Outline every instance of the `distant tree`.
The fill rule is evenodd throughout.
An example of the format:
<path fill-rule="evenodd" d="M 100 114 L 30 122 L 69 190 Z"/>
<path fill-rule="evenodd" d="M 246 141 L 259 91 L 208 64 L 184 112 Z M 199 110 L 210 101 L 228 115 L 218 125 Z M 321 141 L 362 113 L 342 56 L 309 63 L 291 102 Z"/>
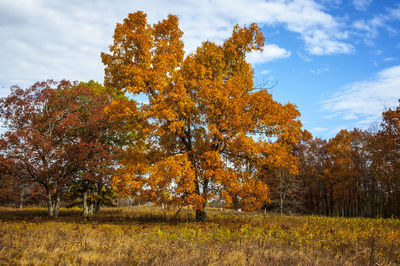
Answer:
<path fill-rule="evenodd" d="M 337 135 L 328 142 L 329 165 L 325 172 L 326 174 L 325 178 L 328 184 L 329 195 L 331 202 L 331 214 L 336 206 L 337 208 L 337 214 L 343 216 L 349 216 L 350 209 L 354 202 L 357 194 L 357 185 L 356 181 L 358 176 L 358 172 L 354 164 L 354 149 L 353 144 L 354 132 L 350 132 L 346 130 L 341 130 Z"/>
<path fill-rule="evenodd" d="M 385 187 L 381 181 L 379 173 L 382 160 L 386 155 L 384 154 L 384 141 L 379 139 L 376 133 L 355 129 L 351 131 L 342 130 L 334 137 L 328 141 L 317 139 L 312 139 L 302 144 L 296 153 L 299 158 L 299 179 L 301 186 L 300 200 L 302 203 L 304 212 L 309 213 L 316 213 L 328 215 L 349 216 L 366 216 L 370 217 L 383 216 L 388 216 L 381 211 L 381 206 L 387 206 L 385 202 L 387 195 L 383 192 Z"/>
<path fill-rule="evenodd" d="M 301 139 L 296 148 L 296 155 L 299 159 L 299 173 L 298 177 L 300 184 L 299 195 L 302 206 L 302 211 L 308 213 L 317 214 L 319 213 L 329 215 L 328 188 L 325 176 L 325 168 L 329 159 L 327 148 L 327 141 L 319 138 L 312 138 L 310 134 L 308 137 Z"/>
<path fill-rule="evenodd" d="M 10 178 L 10 174 L 13 170 L 18 171 L 19 167 L 13 164 L 12 160 L 4 158 L 4 154 L 0 154 L 0 204 L 4 205 L 9 204 L 16 206 L 18 205 L 22 207 L 24 195 L 23 191 L 29 184 L 26 183 L 26 178 L 23 177 L 23 173 L 19 173 L 19 175 L 16 175 L 16 178 Z M 0 152 L 2 152 L 6 146 L 6 142 L 2 139 L 0 139 Z"/>
<path fill-rule="evenodd" d="M 46 191 L 48 204 L 48 214 L 57 216 L 57 211 L 60 203 L 61 189 L 63 185 L 63 178 L 73 170 L 65 166 L 66 162 L 64 155 L 62 142 L 65 136 L 63 123 L 67 118 L 67 112 L 53 112 L 56 108 L 51 100 L 55 98 L 56 91 L 53 87 L 57 83 L 49 81 L 35 84 L 28 89 L 25 90 L 13 85 L 11 94 L 6 98 L 1 99 L 0 104 L 0 115 L 6 122 L 8 131 L 2 136 L 6 143 L 3 152 L 9 160 L 13 160 L 16 164 L 20 166 L 26 177 L 29 182 L 37 182 L 44 186 Z M 13 171 L 10 175 L 16 178 L 20 177 L 18 172 Z M 60 88 L 70 85 L 66 83 L 58 84 Z"/>
<path fill-rule="evenodd" d="M 68 203 L 67 208 L 83 204 L 85 204 L 83 216 L 91 215 L 100 211 L 100 205 L 113 205 L 116 195 L 112 188 L 108 185 L 93 181 L 85 180 L 81 180 L 71 184 L 67 190 L 65 198 Z"/>
<path fill-rule="evenodd" d="M 128 15 L 122 24 L 117 24 L 114 36 L 114 42 L 110 47 L 110 54 L 102 53 L 102 59 L 105 66 L 105 85 L 133 95 L 143 95 L 148 98 L 145 102 L 138 104 L 138 110 L 126 108 L 113 113 L 117 116 L 123 114 L 140 115 L 142 122 L 139 135 L 146 138 L 134 140 L 123 162 L 123 171 L 113 179 L 114 188 L 127 193 L 139 192 L 156 201 L 163 200 L 181 206 L 190 204 L 194 206 L 197 221 L 206 219 L 205 208 L 207 201 L 216 197 L 232 203 L 232 196 L 237 196 L 243 208 L 250 209 L 259 208 L 268 201 L 269 191 L 264 177 L 260 175 L 260 169 L 268 163 L 271 167 L 284 166 L 289 173 L 296 171 L 296 164 L 288 154 L 299 136 L 301 124 L 297 119 L 300 115 L 295 106 L 291 104 L 282 105 L 274 101 L 266 89 L 253 88 L 253 70 L 250 64 L 246 62 L 246 53 L 263 50 L 264 38 L 259 27 L 254 24 L 241 28 L 235 25 L 232 35 L 221 45 L 206 41 L 192 54 L 185 56 L 181 38 L 183 34 L 178 25 L 178 18 L 172 15 L 160 22 L 153 25 L 147 24 L 146 15 L 142 11 Z"/>
<path fill-rule="evenodd" d="M 107 112 L 113 100 L 117 100 L 123 102 L 127 98 L 115 92 L 110 90 L 95 82 L 91 81 L 87 83 L 81 83 L 68 90 L 62 91 L 59 97 L 63 98 L 70 97 L 69 105 L 74 107 L 74 111 L 76 122 L 71 128 L 71 133 L 74 138 L 74 143 L 69 147 L 74 158 L 69 158 L 69 162 L 77 166 L 76 170 L 70 179 L 70 183 L 81 192 L 83 208 L 83 215 L 86 216 L 100 210 L 100 204 L 105 201 L 102 196 L 107 189 L 108 185 L 117 165 L 121 148 L 126 140 L 126 136 L 122 134 L 124 126 L 121 119 L 118 117 L 111 118 Z"/>
<path fill-rule="evenodd" d="M 5 120 L 8 131 L 2 137 L 5 144 L 1 152 L 6 160 L 10 160 L 19 167 L 9 172 L 14 180 L 23 176 L 24 182 L 31 183 L 35 182 L 43 186 L 46 191 L 49 216 L 58 216 L 58 212 L 62 193 L 66 191 L 69 185 L 79 177 L 81 182 L 92 181 L 103 185 L 111 175 L 112 168 L 116 165 L 114 158 L 115 142 L 119 140 L 115 124 L 111 121 L 105 111 L 113 99 L 112 95 L 106 91 L 96 91 L 95 84 L 72 84 L 67 81 L 58 82 L 48 81 L 36 83 L 28 89 L 24 90 L 16 86 L 12 87 L 12 92 L 8 97 L 0 99 L 0 117 Z"/>
<path fill-rule="evenodd" d="M 383 123 L 382 121 L 381 128 L 376 135 L 376 138 L 372 149 L 373 159 L 373 166 L 375 170 L 377 181 L 382 193 L 382 199 L 381 206 L 385 207 L 380 209 L 384 216 L 388 216 L 395 215 L 400 218 L 400 105 L 394 109 L 390 109 L 382 113 Z"/>

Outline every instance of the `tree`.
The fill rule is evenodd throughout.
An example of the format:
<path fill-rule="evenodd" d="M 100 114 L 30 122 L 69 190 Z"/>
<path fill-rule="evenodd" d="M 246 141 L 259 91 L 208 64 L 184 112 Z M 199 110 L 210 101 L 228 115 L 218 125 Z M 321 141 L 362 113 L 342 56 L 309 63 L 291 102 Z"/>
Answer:
<path fill-rule="evenodd" d="M 388 217 L 392 215 L 400 216 L 400 155 L 400 105 L 394 109 L 390 109 L 382 113 L 383 121 L 381 125 L 381 128 L 376 135 L 376 138 L 374 142 L 374 149 L 372 149 L 373 161 L 372 165 L 375 170 L 377 181 L 382 192 L 381 207 L 381 212 L 384 216 Z"/>
<path fill-rule="evenodd" d="M 381 192 L 384 187 L 379 181 L 377 175 L 378 165 L 382 156 L 380 153 L 382 149 L 382 141 L 377 139 L 377 134 L 357 129 L 350 131 L 342 130 L 333 138 L 328 141 L 317 139 L 310 139 L 299 145 L 296 154 L 299 158 L 299 174 L 298 178 L 301 183 L 300 196 L 304 211 L 307 213 L 315 213 L 329 215 L 352 216 L 362 216 L 375 217 L 383 213 L 378 211 L 378 207 L 382 202 L 382 197 Z"/>
<path fill-rule="evenodd" d="M 349 216 L 351 208 L 356 199 L 357 191 L 357 179 L 359 175 L 354 163 L 354 148 L 353 143 L 354 136 L 357 131 L 350 132 L 346 130 L 341 130 L 335 137 L 329 140 L 327 149 L 330 158 L 328 167 L 326 170 L 326 178 L 330 188 L 331 208 L 331 213 L 333 212 L 333 208 L 337 205 L 338 215 L 345 216 Z"/>
<path fill-rule="evenodd" d="M 56 92 L 52 87 L 57 84 L 50 82 L 37 83 L 25 90 L 13 85 L 11 94 L 6 98 L 1 99 L 0 103 L 1 109 L 0 115 L 6 122 L 8 130 L 3 136 L 6 144 L 3 150 L 8 160 L 13 160 L 13 162 L 21 167 L 19 172 L 13 171 L 11 176 L 17 178 L 23 175 L 27 178 L 26 182 L 38 182 L 45 188 L 48 202 L 48 214 L 57 216 L 57 211 L 59 204 L 59 199 L 61 195 L 62 175 L 59 171 L 64 165 L 64 159 L 60 147 L 56 145 L 62 141 L 63 135 L 59 130 L 63 127 L 59 124 L 64 120 L 65 116 L 62 112 L 55 116 L 50 112 L 50 103 Z M 66 84 L 60 84 L 61 87 Z"/>
<path fill-rule="evenodd" d="M 100 210 L 100 203 L 102 202 L 104 191 L 107 191 L 107 187 L 117 165 L 118 155 L 124 142 L 125 137 L 122 133 L 124 128 L 122 121 L 118 116 L 111 119 L 107 112 L 113 99 L 123 102 L 126 98 L 113 91 L 108 90 L 96 82 L 91 81 L 89 82 L 80 84 L 62 92 L 59 97 L 66 98 L 70 98 L 69 105 L 74 107 L 74 111 L 76 122 L 71 128 L 71 134 L 74 138 L 74 142 L 70 147 L 74 158 L 69 158 L 69 162 L 76 165 L 76 170 L 69 180 L 75 188 L 78 186 L 81 193 L 83 206 L 83 215 L 86 216 Z"/>
<path fill-rule="evenodd" d="M 185 56 L 181 39 L 183 32 L 179 29 L 177 16 L 170 15 L 164 20 L 152 25 L 148 24 L 144 13 L 139 11 L 128 16 L 122 24 L 117 24 L 114 35 L 114 42 L 110 47 L 110 54 L 102 53 L 102 60 L 105 65 L 105 85 L 135 95 L 141 94 L 147 96 L 148 102 L 140 104 L 132 113 L 138 112 L 143 120 L 142 132 L 147 138 L 131 145 L 125 160 L 125 171 L 114 180 L 115 186 L 130 192 L 140 191 L 153 199 L 165 199 L 165 192 L 169 195 L 170 202 L 182 206 L 190 204 L 194 206 L 197 221 L 206 219 L 205 207 L 208 200 L 218 195 L 228 202 L 232 202 L 232 195 L 238 195 L 245 209 L 261 208 L 268 199 L 268 187 L 259 170 L 265 165 L 280 165 L 287 164 L 289 171 L 295 171 L 296 163 L 287 160 L 289 148 L 297 139 L 300 133 L 301 122 L 297 120 L 299 113 L 293 104 L 282 105 L 274 101 L 266 89 L 253 89 L 253 70 L 250 64 L 246 62 L 246 54 L 263 49 L 264 39 L 259 27 L 255 24 L 245 27 L 234 26 L 232 35 L 221 45 L 206 41 L 192 54 Z"/>
<path fill-rule="evenodd" d="M 8 131 L 3 136 L 4 145 L 2 152 L 7 160 L 18 166 L 17 170 L 10 171 L 10 176 L 15 180 L 24 176 L 24 183 L 38 183 L 43 186 L 46 191 L 49 216 L 58 216 L 58 212 L 62 193 L 66 191 L 69 185 L 78 179 L 84 183 L 88 181 L 103 185 L 115 165 L 114 156 L 116 137 L 117 125 L 111 121 L 105 111 L 113 98 L 107 91 L 96 91 L 96 84 L 72 84 L 67 81 L 58 82 L 48 81 L 36 83 L 28 89 L 24 90 L 16 86 L 12 87 L 12 92 L 8 97 L 0 99 L 0 117 L 6 121 Z"/>

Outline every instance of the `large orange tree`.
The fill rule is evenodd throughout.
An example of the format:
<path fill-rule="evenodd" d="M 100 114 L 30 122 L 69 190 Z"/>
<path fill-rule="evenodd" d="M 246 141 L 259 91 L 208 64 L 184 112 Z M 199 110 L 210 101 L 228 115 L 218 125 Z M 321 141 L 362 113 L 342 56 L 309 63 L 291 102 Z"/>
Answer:
<path fill-rule="evenodd" d="M 142 118 L 141 128 L 136 130 L 136 138 L 129 147 L 119 175 L 114 178 L 113 183 L 118 190 L 125 193 L 133 193 L 139 191 L 141 195 L 149 197 L 154 201 L 171 203 L 180 206 L 193 205 L 196 212 L 196 220 L 206 219 L 205 207 L 208 200 L 212 198 L 220 198 L 231 204 L 233 199 L 240 201 L 240 207 L 246 209 L 261 208 L 268 200 L 268 187 L 259 170 L 267 165 L 271 167 L 280 167 L 290 172 L 296 172 L 296 163 L 291 151 L 299 136 L 301 124 L 298 118 L 300 114 L 294 105 L 290 104 L 283 105 L 273 100 L 271 94 L 265 89 L 254 89 L 253 84 L 253 68 L 246 60 L 246 54 L 263 48 L 264 38 L 259 27 L 255 24 L 245 27 L 235 26 L 231 36 L 220 45 L 206 40 L 194 53 L 185 55 L 182 38 L 183 32 L 179 29 L 177 16 L 170 15 L 164 20 L 152 25 L 147 22 L 146 15 L 141 11 L 131 14 L 115 27 L 114 43 L 110 46 L 110 53 L 102 53 L 102 60 L 105 65 L 105 85 L 132 95 L 143 95 L 147 99 L 134 107 L 124 106 L 116 100 L 116 116 L 131 114 Z"/>

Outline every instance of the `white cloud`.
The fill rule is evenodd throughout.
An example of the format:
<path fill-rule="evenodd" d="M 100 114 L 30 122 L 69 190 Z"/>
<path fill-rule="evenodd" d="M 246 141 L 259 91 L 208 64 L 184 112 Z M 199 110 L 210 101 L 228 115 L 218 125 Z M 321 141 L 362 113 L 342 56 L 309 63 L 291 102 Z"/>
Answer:
<path fill-rule="evenodd" d="M 314 74 L 318 75 L 329 71 L 329 68 L 325 67 L 324 68 L 310 69 L 310 71 L 313 75 Z"/>
<path fill-rule="evenodd" d="M 387 62 L 396 61 L 396 58 L 394 57 L 386 57 L 386 59 L 385 57 L 383 61 Z"/>
<path fill-rule="evenodd" d="M 317 1 L 325 6 L 327 6 L 331 8 L 336 8 L 340 7 L 341 3 L 342 5 L 343 0 L 317 0 Z"/>
<path fill-rule="evenodd" d="M 353 0 L 352 2 L 355 8 L 360 11 L 365 11 L 368 7 L 371 4 L 372 0 Z"/>
<path fill-rule="evenodd" d="M 372 40 L 377 37 L 382 30 L 386 31 L 392 35 L 397 35 L 398 31 L 397 27 L 392 27 L 391 24 L 395 20 L 400 20 L 400 4 L 395 8 L 386 8 L 384 13 L 377 14 L 373 15 L 370 19 L 361 19 L 357 20 L 352 23 L 353 35 L 358 36 L 356 35 L 363 37 L 365 42 L 370 45 L 373 44 Z"/>
<path fill-rule="evenodd" d="M 318 133 L 324 132 L 328 130 L 327 128 L 319 127 L 314 127 L 316 128 L 312 128 L 311 131 L 313 134 Z"/>
<path fill-rule="evenodd" d="M 392 19 L 396 19 L 400 20 L 400 5 L 396 5 L 398 6 L 395 8 L 389 9 L 389 15 Z"/>
<path fill-rule="evenodd" d="M 252 64 L 269 62 L 276 59 L 285 58 L 289 57 L 291 54 L 291 52 L 284 49 L 274 44 L 268 44 L 264 46 L 264 50 L 261 52 L 259 51 L 255 51 L 247 55 L 246 60 Z"/>
<path fill-rule="evenodd" d="M 248 25 L 253 22 L 274 27 L 282 27 L 298 35 L 304 42 L 306 52 L 317 55 L 352 52 L 353 46 L 346 41 L 347 35 L 342 30 L 343 26 L 319 4 L 313 0 L 287 0 L 283 1 L 245 0 L 186 1 L 182 0 L 161 1 L 153 0 L 142 1 L 136 0 L 124 0 L 114 1 L 102 0 L 82 1 L 78 0 L 64 1 L 43 0 L 39 1 L 22 0 L 14 1 L 0 0 L 0 50 L 0 84 L 14 83 L 18 81 L 21 86 L 28 86 L 34 81 L 50 78 L 58 80 L 64 78 L 75 80 L 103 80 L 103 66 L 100 59 L 100 51 L 107 51 L 107 46 L 111 44 L 115 24 L 125 18 L 129 12 L 142 10 L 148 14 L 149 21 L 153 23 L 165 18 L 170 13 L 178 15 L 181 28 L 184 32 L 185 50 L 192 51 L 206 39 L 220 43 L 229 36 L 235 24 Z M 289 56 L 291 52 L 270 43 L 262 54 L 249 56 L 256 62 L 268 61 Z"/>
<path fill-rule="evenodd" d="M 9 87 L 2 85 L 0 85 L 0 98 L 5 97 L 7 97 L 10 93 L 11 92 Z"/>
<path fill-rule="evenodd" d="M 339 117 L 346 120 L 353 120 L 357 126 L 364 127 L 369 126 L 372 122 L 380 120 L 382 112 L 387 108 L 397 106 L 400 95 L 400 64 L 383 70 L 377 73 L 375 77 L 371 79 L 357 82 L 348 85 L 340 92 L 336 94 L 330 99 L 321 102 L 322 110 L 326 115 L 326 117 Z"/>
<path fill-rule="evenodd" d="M 266 75 L 272 71 L 268 70 L 263 70 L 260 72 L 262 75 Z"/>
<path fill-rule="evenodd" d="M 368 40 L 375 38 L 378 36 L 380 28 L 387 28 L 388 30 L 389 26 L 386 23 L 387 17 L 378 15 L 377 15 L 372 18 L 373 19 L 367 20 L 358 20 L 353 23 L 353 28 L 359 32 L 362 36 Z"/>

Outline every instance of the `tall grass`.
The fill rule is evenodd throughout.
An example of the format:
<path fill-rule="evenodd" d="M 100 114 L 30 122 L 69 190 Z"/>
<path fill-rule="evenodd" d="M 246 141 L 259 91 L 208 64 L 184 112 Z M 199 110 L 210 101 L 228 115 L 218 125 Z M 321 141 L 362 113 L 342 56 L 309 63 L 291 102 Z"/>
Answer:
<path fill-rule="evenodd" d="M 209 221 L 200 223 L 194 222 L 194 216 L 190 210 L 183 210 L 178 219 L 172 220 L 174 210 L 164 211 L 154 207 L 105 208 L 100 214 L 84 219 L 78 209 L 62 210 L 58 219 L 45 217 L 45 210 L 32 208 L 20 210 L 0 208 L 0 264 L 21 265 L 75 264 L 90 265 L 208 265 L 299 265 L 341 265 L 346 264 L 351 265 L 400 264 L 400 220 L 394 219 L 335 218 L 316 216 L 281 216 L 273 214 L 241 213 L 226 210 L 212 209 L 208 211 Z"/>

